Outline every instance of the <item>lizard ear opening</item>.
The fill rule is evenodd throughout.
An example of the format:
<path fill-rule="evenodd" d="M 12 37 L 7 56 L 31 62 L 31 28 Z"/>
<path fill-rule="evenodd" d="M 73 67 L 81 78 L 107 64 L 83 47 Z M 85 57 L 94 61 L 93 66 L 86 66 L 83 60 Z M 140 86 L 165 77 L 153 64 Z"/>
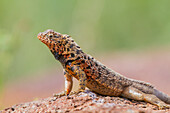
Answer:
<path fill-rule="evenodd" d="M 59 38 L 59 36 L 55 35 L 54 34 L 54 38 Z"/>

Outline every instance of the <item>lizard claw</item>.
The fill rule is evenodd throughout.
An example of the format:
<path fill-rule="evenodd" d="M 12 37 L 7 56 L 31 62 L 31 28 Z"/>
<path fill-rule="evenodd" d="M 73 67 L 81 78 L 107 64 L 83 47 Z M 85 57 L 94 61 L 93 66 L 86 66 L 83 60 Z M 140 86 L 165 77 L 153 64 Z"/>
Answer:
<path fill-rule="evenodd" d="M 64 91 L 60 92 L 62 93 L 53 94 L 53 97 L 59 97 L 66 96 L 66 92 Z"/>
<path fill-rule="evenodd" d="M 166 104 L 163 104 L 158 106 L 160 110 L 165 109 L 170 109 L 170 105 Z"/>
<path fill-rule="evenodd" d="M 80 94 L 78 93 L 85 91 L 81 89 L 79 90 L 70 92 L 69 96 L 70 95 L 77 94 L 75 95 Z"/>

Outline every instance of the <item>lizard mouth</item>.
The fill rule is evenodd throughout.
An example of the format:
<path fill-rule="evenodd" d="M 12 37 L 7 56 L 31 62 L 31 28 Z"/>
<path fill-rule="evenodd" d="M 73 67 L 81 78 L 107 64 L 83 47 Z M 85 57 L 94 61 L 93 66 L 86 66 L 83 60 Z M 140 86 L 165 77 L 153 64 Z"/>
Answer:
<path fill-rule="evenodd" d="M 40 32 L 37 36 L 38 39 L 42 42 L 48 46 L 51 46 L 51 43 L 54 43 L 52 44 L 56 43 L 56 39 L 55 41 L 54 36 L 56 38 L 60 37 L 54 34 L 56 33 L 51 29 L 49 29 L 43 32 Z M 59 35 L 60 35 L 60 34 L 59 33 Z"/>
<path fill-rule="evenodd" d="M 45 44 L 47 44 L 47 43 L 49 39 L 45 36 L 47 34 L 43 32 L 40 32 L 37 36 L 38 39 Z"/>
<path fill-rule="evenodd" d="M 45 34 L 42 32 L 40 32 L 37 36 L 38 39 L 40 40 L 44 40 L 45 39 L 43 35 Z"/>

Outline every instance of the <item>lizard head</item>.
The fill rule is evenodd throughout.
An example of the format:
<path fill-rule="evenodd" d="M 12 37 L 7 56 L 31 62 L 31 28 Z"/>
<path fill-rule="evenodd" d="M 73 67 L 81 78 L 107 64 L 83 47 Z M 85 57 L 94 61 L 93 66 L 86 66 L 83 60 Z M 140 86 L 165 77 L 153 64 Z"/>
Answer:
<path fill-rule="evenodd" d="M 63 55 L 66 55 L 68 59 L 69 57 L 70 59 L 78 57 L 78 55 L 76 55 L 82 53 L 82 50 L 80 48 L 69 35 L 65 34 L 61 34 L 52 30 L 49 29 L 44 32 L 39 33 L 37 37 L 40 41 L 47 45 L 50 50 L 53 54 L 57 60 Z"/>
<path fill-rule="evenodd" d="M 37 38 L 42 42 L 47 45 L 47 46 L 54 55 L 57 60 L 58 58 L 62 52 L 62 45 L 63 39 L 63 35 L 50 29 L 47 30 L 38 34 Z"/>
<path fill-rule="evenodd" d="M 62 35 L 61 34 L 50 29 L 49 29 L 44 32 L 40 32 L 37 37 L 38 39 L 49 47 L 55 44 L 60 43 L 61 43 L 62 37 Z"/>

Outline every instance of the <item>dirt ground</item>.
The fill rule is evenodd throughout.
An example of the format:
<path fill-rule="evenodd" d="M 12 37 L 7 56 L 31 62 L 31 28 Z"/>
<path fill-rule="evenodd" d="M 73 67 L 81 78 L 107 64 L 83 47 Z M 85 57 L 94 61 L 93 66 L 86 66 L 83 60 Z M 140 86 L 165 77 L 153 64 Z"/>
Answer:
<path fill-rule="evenodd" d="M 158 89 L 170 95 L 170 62 L 170 54 L 169 50 L 164 50 L 160 49 L 162 50 L 151 50 L 140 52 L 136 51 L 115 53 L 102 55 L 97 55 L 100 57 L 94 57 L 110 68 L 128 77 L 148 82 L 152 84 Z M 58 92 L 62 91 L 64 88 L 64 79 L 62 71 L 62 67 L 59 67 L 59 69 L 54 68 L 50 70 L 46 70 L 42 72 L 36 73 L 37 76 L 32 76 L 32 78 L 26 77 L 28 78 L 21 78 L 21 79 L 14 82 L 8 83 L 5 88 L 4 98 L 0 101 L 3 102 L 3 108 L 7 108 L 8 107 L 16 104 L 19 103 L 27 102 L 35 100 L 40 100 L 38 99 L 41 98 L 51 97 L 47 99 L 47 100 L 52 98 L 52 94 Z M 115 110 L 124 109 L 126 109 L 127 105 L 125 108 L 120 107 L 116 105 L 116 107 L 111 107 Z M 125 99 L 126 101 L 122 100 L 125 105 L 127 100 L 130 104 L 134 102 Z M 133 103 L 132 106 L 127 108 L 129 109 L 136 110 L 136 105 L 133 109 Z M 145 105 L 146 104 L 148 109 L 155 109 L 156 111 L 156 108 L 148 108 L 148 104 L 141 102 L 141 103 Z M 118 99 L 120 97 L 109 97 Z M 46 102 L 48 101 L 42 100 L 39 101 L 43 101 Z M 74 83 L 75 87 L 77 83 Z M 117 103 L 119 101 L 117 101 L 113 103 Z M 18 105 L 21 106 L 26 104 L 21 104 L 23 105 Z M 153 106 L 151 105 L 149 104 L 149 106 Z M 137 103 L 139 102 L 134 101 Z"/>
<path fill-rule="evenodd" d="M 35 113 L 40 113 L 38 112 L 45 113 L 64 113 L 69 112 L 88 113 L 99 113 L 97 112 L 104 113 L 120 113 L 118 112 L 125 113 L 155 113 L 153 112 L 159 113 L 170 112 L 170 109 L 160 110 L 155 106 L 148 103 L 135 101 L 124 98 L 117 97 L 103 96 L 98 95 L 88 90 L 85 90 L 85 92 L 83 92 L 77 95 L 72 95 L 68 97 L 66 96 L 58 98 L 54 97 L 50 97 L 45 99 L 43 99 L 36 101 L 26 103 L 15 105 L 11 107 L 5 109 L 0 112 L 4 113 L 8 112 L 9 113 L 11 112 L 16 113 L 21 113 L 23 112 L 28 113 L 26 112 Z"/>

